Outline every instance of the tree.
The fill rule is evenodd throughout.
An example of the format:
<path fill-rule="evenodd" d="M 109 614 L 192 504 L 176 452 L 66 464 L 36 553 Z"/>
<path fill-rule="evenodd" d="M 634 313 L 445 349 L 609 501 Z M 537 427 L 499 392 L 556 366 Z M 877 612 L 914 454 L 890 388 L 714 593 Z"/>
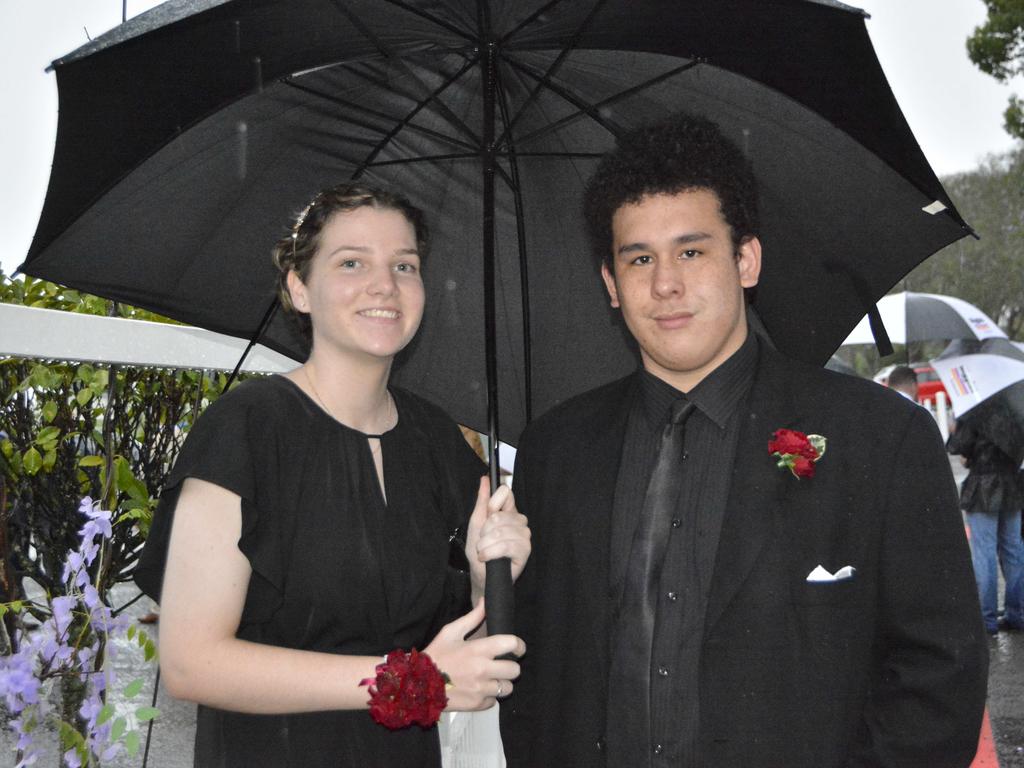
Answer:
<path fill-rule="evenodd" d="M 954 295 L 976 305 L 994 319 L 1011 338 L 1024 339 L 1024 149 L 1001 155 L 991 156 L 976 170 L 943 178 L 944 185 L 961 214 L 974 228 L 980 239 L 965 238 L 940 251 L 922 264 L 894 289 Z"/>
<path fill-rule="evenodd" d="M 1024 0 L 984 0 L 988 14 L 986 22 L 975 30 L 967 42 L 968 55 L 976 66 L 1001 82 L 1006 82 L 1015 76 L 1024 73 Z M 1004 127 L 1008 133 L 1024 140 L 1024 100 L 1014 95 L 1010 97 L 1008 108 L 1004 114 Z"/>

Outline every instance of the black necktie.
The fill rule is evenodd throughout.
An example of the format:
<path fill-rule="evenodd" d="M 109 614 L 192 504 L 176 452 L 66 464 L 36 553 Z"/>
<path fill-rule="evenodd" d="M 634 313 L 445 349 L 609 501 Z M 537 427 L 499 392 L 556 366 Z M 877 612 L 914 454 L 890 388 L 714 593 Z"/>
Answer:
<path fill-rule="evenodd" d="M 606 733 L 608 765 L 649 765 L 651 755 L 650 710 L 651 659 L 660 574 L 681 488 L 685 422 L 696 406 L 684 398 L 673 403 L 668 421 L 663 430 L 657 459 L 647 488 L 640 518 L 636 527 L 623 581 L 616 623 L 612 630 Z"/>

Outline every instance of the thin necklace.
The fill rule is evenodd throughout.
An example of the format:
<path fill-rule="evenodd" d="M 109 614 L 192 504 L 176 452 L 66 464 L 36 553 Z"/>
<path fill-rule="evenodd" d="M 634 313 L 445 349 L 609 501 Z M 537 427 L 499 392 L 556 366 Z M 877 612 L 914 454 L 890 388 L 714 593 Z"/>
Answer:
<path fill-rule="evenodd" d="M 320 395 L 308 371 L 306 366 L 302 366 L 302 371 L 317 401 L 321 407 L 331 418 L 340 423 L 345 424 L 336 417 Z M 372 452 L 378 452 L 380 449 L 380 440 L 384 434 L 375 434 L 363 433 L 366 438 L 379 440 L 376 446 L 371 446 Z M 389 422 L 393 405 L 391 396 L 388 392 L 386 404 L 387 412 L 386 414 L 387 418 L 385 423 Z"/>

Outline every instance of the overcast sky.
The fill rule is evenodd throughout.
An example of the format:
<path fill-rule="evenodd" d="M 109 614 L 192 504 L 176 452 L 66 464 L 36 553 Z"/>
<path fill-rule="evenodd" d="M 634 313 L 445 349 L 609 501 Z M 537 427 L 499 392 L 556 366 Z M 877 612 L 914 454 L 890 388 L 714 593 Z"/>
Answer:
<path fill-rule="evenodd" d="M 965 38 L 986 17 L 982 0 L 846 0 L 872 14 L 867 27 L 894 92 L 929 161 L 940 176 L 971 169 L 987 154 L 1008 151 L 1014 144 L 1002 129 L 1002 113 L 1010 92 L 1024 93 L 1020 79 L 1010 88 L 979 72 L 966 57 Z M 8 274 L 20 264 L 31 240 L 43 202 L 55 138 L 57 101 L 54 74 L 43 72 L 48 63 L 121 22 L 122 0 L 0 0 L 0 102 L 4 109 L 0 165 L 0 229 L 4 234 L 0 251 L 0 264 Z M 128 0 L 129 18 L 158 3 L 149 0 Z"/>

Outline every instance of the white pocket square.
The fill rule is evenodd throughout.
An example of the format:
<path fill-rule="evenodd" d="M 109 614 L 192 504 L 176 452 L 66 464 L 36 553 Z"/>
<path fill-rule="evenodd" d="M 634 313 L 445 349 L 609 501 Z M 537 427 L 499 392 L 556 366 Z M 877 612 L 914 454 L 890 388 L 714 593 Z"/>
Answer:
<path fill-rule="evenodd" d="M 846 580 L 852 578 L 856 571 L 855 567 L 848 565 L 839 569 L 833 574 L 819 564 L 806 578 L 806 582 L 836 582 Z"/>

